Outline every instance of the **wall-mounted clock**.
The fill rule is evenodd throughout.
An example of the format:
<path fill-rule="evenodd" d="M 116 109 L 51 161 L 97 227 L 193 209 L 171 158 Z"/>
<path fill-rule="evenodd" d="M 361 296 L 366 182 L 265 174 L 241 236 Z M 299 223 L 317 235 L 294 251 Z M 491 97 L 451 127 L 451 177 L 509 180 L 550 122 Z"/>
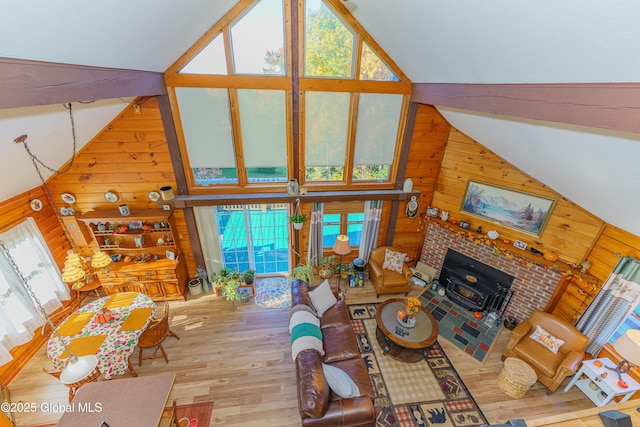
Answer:
<path fill-rule="evenodd" d="M 407 204 L 406 209 L 406 216 L 410 218 L 416 217 L 419 207 L 419 205 L 416 199 L 416 196 L 412 196 L 410 202 Z"/>

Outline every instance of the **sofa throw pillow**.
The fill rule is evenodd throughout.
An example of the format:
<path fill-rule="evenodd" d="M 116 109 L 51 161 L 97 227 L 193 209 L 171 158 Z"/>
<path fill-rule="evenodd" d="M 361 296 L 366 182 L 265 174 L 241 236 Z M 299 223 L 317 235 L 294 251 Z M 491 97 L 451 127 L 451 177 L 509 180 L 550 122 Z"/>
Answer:
<path fill-rule="evenodd" d="M 332 391 L 342 398 L 351 398 L 360 396 L 359 388 L 347 373 L 341 369 L 337 367 L 323 363 L 322 366 L 325 377 L 329 386 Z"/>
<path fill-rule="evenodd" d="M 312 304 L 316 311 L 319 318 L 330 308 L 336 304 L 337 300 L 330 287 L 328 280 L 326 280 L 311 291 L 308 294 Z"/>
<path fill-rule="evenodd" d="M 406 253 L 402 253 L 386 249 L 385 252 L 385 256 L 382 268 L 399 273 L 402 273 L 403 269 L 403 264 L 406 257 Z"/>
<path fill-rule="evenodd" d="M 566 342 L 554 336 L 543 328 L 538 325 L 535 330 L 530 336 L 533 340 L 539 343 L 547 348 L 555 354 L 557 355 L 559 348 Z"/>
<path fill-rule="evenodd" d="M 309 323 L 304 322 L 296 325 L 291 329 L 291 335 L 292 357 L 295 360 L 299 352 L 308 349 L 316 349 L 321 355 L 325 354 L 322 341 L 322 333 L 319 326 Z"/>

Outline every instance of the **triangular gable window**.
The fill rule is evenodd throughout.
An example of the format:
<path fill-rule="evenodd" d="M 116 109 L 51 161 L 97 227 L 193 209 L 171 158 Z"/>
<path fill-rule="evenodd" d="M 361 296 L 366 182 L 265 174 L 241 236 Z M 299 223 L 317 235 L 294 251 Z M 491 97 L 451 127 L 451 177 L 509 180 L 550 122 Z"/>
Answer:
<path fill-rule="evenodd" d="M 178 72 L 186 74 L 201 74 L 222 75 L 226 75 L 227 71 L 224 48 L 223 35 L 219 34 L 197 55 L 184 67 Z"/>
<path fill-rule="evenodd" d="M 332 77 L 353 78 L 354 48 L 354 34 L 342 21 L 339 17 L 335 14 L 321 0 L 307 0 L 305 14 L 305 77 Z"/>
<path fill-rule="evenodd" d="M 235 23 L 231 27 L 231 43 L 233 55 L 234 74 L 273 75 L 285 75 L 284 22 L 284 13 L 282 0 L 261 0 Z"/>
<path fill-rule="evenodd" d="M 399 81 L 398 77 L 396 76 L 382 60 L 378 54 L 366 43 L 363 43 L 359 79 L 362 80 L 389 81 Z"/>

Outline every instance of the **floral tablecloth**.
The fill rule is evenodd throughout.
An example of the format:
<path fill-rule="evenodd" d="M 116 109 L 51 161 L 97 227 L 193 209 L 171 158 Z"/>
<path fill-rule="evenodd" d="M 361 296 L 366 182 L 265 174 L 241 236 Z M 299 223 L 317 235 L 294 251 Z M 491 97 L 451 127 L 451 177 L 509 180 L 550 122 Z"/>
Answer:
<path fill-rule="evenodd" d="M 156 311 L 156 307 L 152 300 L 146 295 L 137 293 L 120 293 L 101 298 L 80 308 L 66 319 L 58 328 L 62 338 L 73 353 L 78 356 L 94 354 L 98 357 L 98 368 L 105 379 L 110 379 L 115 376 L 125 374 L 128 370 L 128 361 L 135 348 L 142 333 L 147 327 Z M 54 333 L 48 342 L 47 353 L 56 369 L 62 369 L 67 365 L 68 355 L 58 336 Z M 111 320 L 101 324 L 96 320 L 103 308 L 109 308 L 112 314 Z"/>

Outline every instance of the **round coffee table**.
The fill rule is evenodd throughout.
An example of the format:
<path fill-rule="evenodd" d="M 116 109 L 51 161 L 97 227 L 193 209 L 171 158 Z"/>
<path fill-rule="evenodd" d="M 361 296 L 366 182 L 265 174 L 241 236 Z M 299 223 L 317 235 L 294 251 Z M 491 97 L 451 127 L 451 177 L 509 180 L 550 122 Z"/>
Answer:
<path fill-rule="evenodd" d="M 426 358 L 428 348 L 436 341 L 438 334 L 438 324 L 432 314 L 423 307 L 415 314 L 416 324 L 414 328 L 407 328 L 397 321 L 397 312 L 405 308 L 405 298 L 391 298 L 381 303 L 376 314 L 377 327 L 376 332 L 376 337 L 379 344 L 383 349 L 383 353 L 403 362 L 417 362 Z"/>

